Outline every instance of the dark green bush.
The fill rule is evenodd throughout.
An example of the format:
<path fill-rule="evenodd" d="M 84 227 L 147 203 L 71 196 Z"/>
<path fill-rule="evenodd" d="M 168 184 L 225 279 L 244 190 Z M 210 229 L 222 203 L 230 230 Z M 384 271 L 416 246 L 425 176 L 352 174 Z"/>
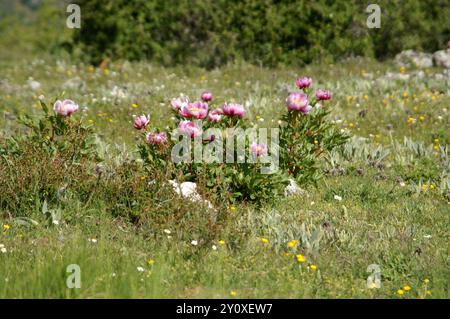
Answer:
<path fill-rule="evenodd" d="M 266 65 L 285 64 L 305 64 L 317 59 L 328 60 L 353 55 L 374 56 L 380 58 L 391 56 L 406 48 L 420 49 L 432 51 L 443 47 L 450 37 L 450 26 L 447 20 L 450 13 L 450 3 L 446 0 L 389 0 L 377 1 L 381 8 L 381 29 L 370 29 L 365 25 L 368 14 L 364 11 L 371 1 L 347 0 L 286 1 L 268 0 L 176 0 L 172 1 L 150 0 L 78 0 L 82 10 L 82 28 L 74 34 L 74 41 L 93 62 L 98 62 L 106 57 L 130 59 L 149 59 L 166 64 L 188 63 L 208 67 L 220 65 L 235 59 L 243 59 L 253 63 L 261 63 Z"/>

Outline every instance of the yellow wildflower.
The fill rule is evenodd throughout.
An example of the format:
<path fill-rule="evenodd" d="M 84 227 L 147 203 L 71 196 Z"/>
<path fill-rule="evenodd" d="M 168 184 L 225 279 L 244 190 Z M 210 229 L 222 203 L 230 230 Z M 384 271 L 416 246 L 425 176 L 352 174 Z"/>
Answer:
<path fill-rule="evenodd" d="M 223 245 L 225 245 L 225 241 L 224 240 L 220 240 L 219 239 L 218 244 Z"/>
<path fill-rule="evenodd" d="M 398 289 L 397 292 L 398 295 L 403 295 L 404 293 L 405 292 L 401 289 Z"/>
<path fill-rule="evenodd" d="M 310 264 L 310 269 L 314 271 L 316 271 L 318 267 L 316 265 L 312 264 L 311 266 Z"/>
<path fill-rule="evenodd" d="M 403 288 L 404 291 L 410 291 L 411 289 L 412 288 L 408 285 L 405 285 Z"/>
<path fill-rule="evenodd" d="M 230 292 L 230 296 L 234 297 L 237 296 L 237 292 L 233 290 L 231 291 Z"/>
<path fill-rule="evenodd" d="M 288 247 L 291 248 L 295 247 L 297 245 L 298 241 L 296 240 L 292 240 L 288 243 Z"/>
<path fill-rule="evenodd" d="M 373 289 L 377 288 L 377 284 L 374 282 L 372 282 L 369 288 L 369 289 Z"/>
<path fill-rule="evenodd" d="M 407 123 L 410 124 L 414 124 L 416 120 L 413 118 L 412 117 L 408 117 Z"/>
<path fill-rule="evenodd" d="M 302 254 L 298 254 L 297 253 L 296 258 L 299 263 L 303 263 L 307 260 L 306 259 Z"/>
<path fill-rule="evenodd" d="M 261 242 L 265 244 L 269 243 L 269 240 L 267 238 L 263 237 L 259 239 L 261 240 Z"/>
<path fill-rule="evenodd" d="M 5 231 L 9 230 L 10 229 L 10 225 L 8 224 L 4 224 L 3 227 Z"/>

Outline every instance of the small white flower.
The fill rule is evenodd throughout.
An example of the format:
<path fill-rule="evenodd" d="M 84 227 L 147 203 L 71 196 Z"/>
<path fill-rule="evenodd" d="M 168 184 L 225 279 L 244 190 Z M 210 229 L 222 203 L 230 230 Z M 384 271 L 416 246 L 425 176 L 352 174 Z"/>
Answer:
<path fill-rule="evenodd" d="M 424 235 L 423 238 L 428 239 L 432 238 L 432 236 L 430 235 Z"/>
<path fill-rule="evenodd" d="M 4 244 L 0 244 L 0 248 L 4 248 L 6 246 Z"/>
<path fill-rule="evenodd" d="M 217 250 L 217 246 L 215 245 L 213 245 L 212 248 L 214 251 Z"/>
<path fill-rule="evenodd" d="M 192 240 L 191 243 L 193 246 L 197 246 L 198 245 L 198 241 L 196 240 Z"/>
<path fill-rule="evenodd" d="M 401 183 L 400 181 L 400 186 L 403 187 L 407 186 L 406 185 L 403 181 Z"/>
<path fill-rule="evenodd" d="M 112 273 L 111 275 L 112 277 L 116 277 L 116 273 Z"/>
<path fill-rule="evenodd" d="M 6 248 L 2 247 L 1 249 L 0 247 L 0 252 L 2 253 L 6 253 L 7 252 Z"/>
<path fill-rule="evenodd" d="M 97 244 L 97 239 L 95 238 L 92 238 L 88 239 L 88 241 L 95 244 L 96 242 Z"/>
<path fill-rule="evenodd" d="M 140 272 L 144 272 L 144 268 L 142 267 L 137 267 L 137 271 Z"/>
<path fill-rule="evenodd" d="M 315 205 L 315 202 L 313 200 L 310 204 L 311 206 Z"/>
<path fill-rule="evenodd" d="M 340 201 L 342 201 L 342 197 L 338 195 L 334 195 L 334 199 Z"/>
<path fill-rule="evenodd" d="M 171 234 L 171 231 L 168 229 L 164 229 L 164 233 L 169 234 Z"/>
<path fill-rule="evenodd" d="M 51 222 L 55 225 L 59 225 L 59 221 L 58 220 L 54 220 Z"/>

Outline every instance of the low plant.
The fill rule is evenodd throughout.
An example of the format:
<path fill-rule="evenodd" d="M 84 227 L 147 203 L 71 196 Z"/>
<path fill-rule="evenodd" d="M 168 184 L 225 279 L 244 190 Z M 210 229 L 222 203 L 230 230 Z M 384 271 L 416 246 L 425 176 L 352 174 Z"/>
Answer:
<path fill-rule="evenodd" d="M 81 197 L 89 196 L 89 182 L 95 179 L 95 165 L 99 160 L 95 147 L 95 136 L 91 127 L 83 123 L 82 118 L 75 119 L 72 115 L 78 111 L 78 105 L 70 100 L 57 100 L 54 104 L 54 112 L 50 112 L 46 103 L 41 99 L 41 104 L 44 114 L 37 122 L 27 115 L 20 117 L 18 121 L 27 128 L 25 134 L 14 135 L 4 140 L 0 145 L 0 182 L 3 194 L 0 204 L 2 210 L 15 215 L 19 212 L 26 216 L 32 207 L 39 209 L 46 203 L 53 204 L 69 189 L 77 189 Z"/>

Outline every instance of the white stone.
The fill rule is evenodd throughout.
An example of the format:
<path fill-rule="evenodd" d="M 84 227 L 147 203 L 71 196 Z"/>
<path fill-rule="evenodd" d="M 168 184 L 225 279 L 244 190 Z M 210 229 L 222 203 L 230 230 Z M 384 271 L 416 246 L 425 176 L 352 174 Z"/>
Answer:
<path fill-rule="evenodd" d="M 303 195 L 307 192 L 304 189 L 300 188 L 294 179 L 289 179 L 289 185 L 286 186 L 284 190 L 285 197 L 291 196 L 294 195 Z"/>
<path fill-rule="evenodd" d="M 193 202 L 201 202 L 205 203 L 211 210 L 214 206 L 208 200 L 204 200 L 201 196 L 197 191 L 197 187 L 196 183 L 190 182 L 184 182 L 180 184 L 175 180 L 170 180 L 169 182 L 172 186 L 175 192 L 179 195 L 183 197 L 188 199 Z"/>

